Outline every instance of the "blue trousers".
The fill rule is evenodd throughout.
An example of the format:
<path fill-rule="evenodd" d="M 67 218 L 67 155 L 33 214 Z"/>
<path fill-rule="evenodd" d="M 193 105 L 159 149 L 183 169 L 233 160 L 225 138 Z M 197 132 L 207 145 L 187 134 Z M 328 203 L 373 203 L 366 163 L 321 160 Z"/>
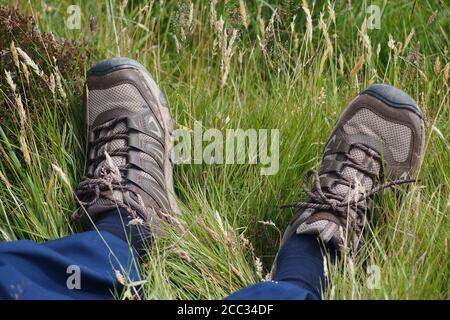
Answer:
<path fill-rule="evenodd" d="M 27 240 L 0 243 L 0 299 L 112 299 L 114 294 L 119 295 L 126 284 L 139 280 L 138 261 L 135 250 L 116 233 L 99 230 L 80 233 L 43 243 L 37 243 Z M 316 239 L 307 235 L 294 235 L 283 247 L 278 256 L 278 269 L 273 281 L 258 283 L 230 295 L 227 299 L 320 299 L 320 294 L 325 284 L 321 247 Z"/>

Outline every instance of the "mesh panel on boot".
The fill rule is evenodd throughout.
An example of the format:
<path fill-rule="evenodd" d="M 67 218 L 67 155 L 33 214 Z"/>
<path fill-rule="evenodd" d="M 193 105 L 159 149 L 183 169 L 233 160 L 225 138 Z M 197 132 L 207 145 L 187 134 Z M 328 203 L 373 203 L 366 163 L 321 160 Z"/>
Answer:
<path fill-rule="evenodd" d="M 395 160 L 399 162 L 403 162 L 406 161 L 409 154 L 410 145 L 412 134 L 411 129 L 406 126 L 388 121 L 385 120 L 368 109 L 363 108 L 354 115 L 344 126 L 344 131 L 348 134 L 359 134 L 368 135 L 382 140 L 392 153 Z"/>
<path fill-rule="evenodd" d="M 122 108 L 127 109 L 133 112 L 138 112 L 146 108 L 146 103 L 145 101 L 137 89 L 132 84 L 122 84 L 106 89 L 89 91 L 88 97 L 89 113 L 89 125 L 91 125 L 99 114 L 107 110 L 111 110 L 115 108 Z"/>

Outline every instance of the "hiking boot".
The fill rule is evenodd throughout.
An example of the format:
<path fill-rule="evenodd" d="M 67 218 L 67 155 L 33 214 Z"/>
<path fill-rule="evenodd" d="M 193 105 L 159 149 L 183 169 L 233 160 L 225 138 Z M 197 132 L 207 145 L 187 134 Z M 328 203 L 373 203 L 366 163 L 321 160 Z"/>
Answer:
<path fill-rule="evenodd" d="M 149 224 L 154 234 L 162 219 L 173 213 L 180 212 L 175 200 L 173 184 L 172 167 L 170 156 L 173 145 L 172 133 L 173 124 L 165 97 L 145 68 L 136 61 L 125 58 L 111 58 L 97 63 L 88 71 L 84 99 L 87 130 L 88 152 L 88 165 L 87 174 L 76 188 L 75 193 L 79 206 L 73 217 L 81 219 L 82 224 L 88 228 L 105 212 L 115 208 L 125 208 L 131 217 Z"/>
<path fill-rule="evenodd" d="M 320 171 L 311 170 L 305 175 L 303 189 L 308 195 L 308 201 L 284 206 L 300 209 L 289 224 L 282 241 L 281 246 L 295 233 L 317 235 L 324 243 L 329 243 L 338 249 L 346 248 L 355 253 L 363 242 L 363 232 L 366 226 L 370 212 L 372 195 L 388 187 L 414 181 L 421 163 L 424 149 L 424 124 L 422 114 L 414 100 L 401 90 L 385 84 L 373 84 L 359 94 L 346 108 L 337 122 L 326 145 L 320 167 Z M 310 191 L 307 185 L 311 175 L 313 179 L 313 187 Z"/>

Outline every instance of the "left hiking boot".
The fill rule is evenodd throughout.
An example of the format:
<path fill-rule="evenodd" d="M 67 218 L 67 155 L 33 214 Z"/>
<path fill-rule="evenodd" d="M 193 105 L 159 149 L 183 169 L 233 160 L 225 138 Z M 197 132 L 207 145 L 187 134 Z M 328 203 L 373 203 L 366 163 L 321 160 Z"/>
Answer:
<path fill-rule="evenodd" d="M 283 206 L 300 209 L 289 224 L 282 241 L 281 247 L 294 233 L 316 235 L 324 242 L 332 244 L 337 249 L 347 249 L 356 253 L 363 243 L 363 232 L 366 228 L 371 209 L 371 199 L 374 194 L 386 188 L 405 183 L 413 182 L 418 172 L 422 160 L 424 148 L 424 123 L 421 111 L 413 99 L 401 90 L 385 84 L 373 84 L 361 92 L 346 108 L 337 122 L 326 145 L 319 171 L 311 170 L 305 175 L 303 189 L 308 195 L 308 201 Z M 313 180 L 313 187 L 311 191 L 307 185 L 311 176 Z"/>
<path fill-rule="evenodd" d="M 163 220 L 179 212 L 174 193 L 171 161 L 170 156 L 173 146 L 172 132 L 173 124 L 165 97 L 146 69 L 136 61 L 125 58 L 111 58 L 97 63 L 88 72 L 86 81 L 85 104 L 86 127 L 88 139 L 88 172 L 74 192 L 80 206 L 73 217 L 79 218 L 86 229 L 90 229 L 97 220 L 115 208 L 125 210 L 136 223 L 140 221 L 148 225 L 154 234 Z"/>

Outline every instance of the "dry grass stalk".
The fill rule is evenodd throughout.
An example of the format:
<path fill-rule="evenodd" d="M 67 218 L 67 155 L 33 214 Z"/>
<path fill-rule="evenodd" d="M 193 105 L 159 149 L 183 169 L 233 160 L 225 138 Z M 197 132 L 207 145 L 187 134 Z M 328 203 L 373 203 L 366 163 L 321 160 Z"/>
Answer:
<path fill-rule="evenodd" d="M 275 9 L 264 32 L 264 34 L 263 38 L 259 40 L 259 44 L 263 53 L 266 58 L 267 60 L 270 54 L 269 49 L 269 45 L 270 43 L 273 39 L 275 30 L 274 23 L 277 12 L 277 10 Z"/>
<path fill-rule="evenodd" d="M 366 51 L 366 62 L 370 62 L 371 61 L 372 53 L 372 48 L 370 38 L 367 32 L 367 19 L 364 19 L 360 30 L 358 30 L 360 41 L 363 47 Z"/>
<path fill-rule="evenodd" d="M 350 73 L 350 79 L 353 79 L 358 72 L 360 71 L 363 66 L 365 61 L 365 57 L 363 53 L 362 55 L 360 55 L 356 63 L 352 69 Z"/>
<path fill-rule="evenodd" d="M 302 7 L 306 15 L 306 25 L 305 38 L 308 44 L 312 42 L 313 30 L 311 13 L 307 6 L 303 5 L 305 6 Z"/>
<path fill-rule="evenodd" d="M 328 32 L 328 27 L 323 18 L 325 13 L 321 12 L 320 14 L 319 23 L 319 27 L 322 31 L 325 39 L 326 44 L 326 48 L 323 54 L 320 65 L 320 73 L 324 72 L 323 71 L 326 60 L 332 55 L 333 51 L 333 46 L 330 38 Z"/>
<path fill-rule="evenodd" d="M 217 31 L 221 31 L 221 37 L 220 41 L 221 55 L 222 57 L 220 69 L 221 71 L 221 87 L 223 88 L 226 83 L 230 69 L 231 63 L 231 59 L 234 54 L 235 50 L 235 43 L 237 39 L 238 35 L 238 30 L 234 28 L 231 32 L 231 38 L 228 34 L 228 30 L 224 27 L 224 23 L 222 18 L 220 18 Z"/>

